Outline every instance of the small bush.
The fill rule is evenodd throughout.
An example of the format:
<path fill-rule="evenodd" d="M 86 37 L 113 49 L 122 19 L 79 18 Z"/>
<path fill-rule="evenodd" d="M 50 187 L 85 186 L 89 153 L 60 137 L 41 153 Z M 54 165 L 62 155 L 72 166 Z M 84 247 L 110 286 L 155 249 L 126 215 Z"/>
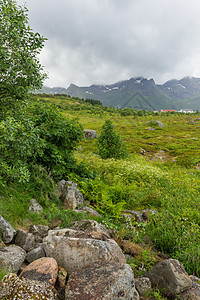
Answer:
<path fill-rule="evenodd" d="M 114 126 L 110 120 L 106 120 L 105 124 L 103 125 L 101 133 L 98 139 L 98 148 L 99 154 L 103 159 L 112 158 L 120 159 L 121 158 L 126 158 L 128 155 L 127 149 L 125 145 L 121 139 L 120 135 L 115 131 Z"/>

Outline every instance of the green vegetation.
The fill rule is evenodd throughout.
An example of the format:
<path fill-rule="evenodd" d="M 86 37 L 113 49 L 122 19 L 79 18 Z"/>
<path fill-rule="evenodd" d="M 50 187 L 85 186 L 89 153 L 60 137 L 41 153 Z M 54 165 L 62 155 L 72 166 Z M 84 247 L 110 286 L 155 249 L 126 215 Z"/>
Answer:
<path fill-rule="evenodd" d="M 9 103 L 5 97 L 5 95 L 11 96 L 13 102 L 15 97 L 17 99 L 22 99 L 30 89 L 41 88 L 43 80 L 46 76 L 40 63 L 37 56 L 40 52 L 46 39 L 38 33 L 34 33 L 29 26 L 28 21 L 27 8 L 25 7 L 18 6 L 16 1 L 0 0 L 0 16 L 1 14 L 0 23 L 0 55 L 1 60 L 0 67 L 0 100 L 4 101 L 4 105 Z"/>
<path fill-rule="evenodd" d="M 85 139 L 80 142 L 81 148 L 75 152 L 75 157 L 79 164 L 84 163 L 87 175 L 91 171 L 94 176 L 74 177 L 84 195 L 85 199 L 103 215 L 107 216 L 104 225 L 117 228 L 119 236 L 123 235 L 123 239 L 128 239 L 134 243 L 139 243 L 145 245 L 146 235 L 152 241 L 157 250 L 180 260 L 190 274 L 200 275 L 199 254 L 199 244 L 200 238 L 199 234 L 200 216 L 199 211 L 200 187 L 200 175 L 199 171 L 200 151 L 198 144 L 200 138 L 198 114 L 187 115 L 180 113 L 154 113 L 130 110 L 130 114 L 123 115 L 120 110 L 99 106 L 95 106 L 80 99 L 64 96 L 47 97 L 39 95 L 32 97 L 43 99 L 43 101 L 51 102 L 60 107 L 64 116 L 76 116 L 83 127 L 96 130 L 99 135 L 105 122 L 109 117 L 122 139 L 127 145 L 130 154 L 128 159 L 102 159 L 98 154 L 98 147 L 95 140 Z M 149 222 L 137 224 L 132 217 L 132 225 L 136 227 L 136 232 L 130 232 L 128 223 L 120 217 L 121 212 L 126 209 L 140 210 L 145 209 L 156 210 L 157 214 L 152 215 Z M 144 254 L 131 263 L 137 275 L 139 262 L 145 262 Z M 151 259 L 147 258 L 146 270 L 155 263 L 150 250 L 145 248 Z M 165 127 L 159 127 L 155 120 L 161 121 Z M 150 125 L 154 130 L 149 130 Z"/>
<path fill-rule="evenodd" d="M 126 158 L 128 154 L 126 150 L 126 147 L 121 139 L 119 134 L 116 133 L 113 125 L 111 121 L 110 120 L 106 120 L 104 126 L 103 124 L 101 133 L 98 138 L 98 152 L 101 158 L 105 159 L 109 158 L 113 158 L 117 159 L 122 158 Z"/>

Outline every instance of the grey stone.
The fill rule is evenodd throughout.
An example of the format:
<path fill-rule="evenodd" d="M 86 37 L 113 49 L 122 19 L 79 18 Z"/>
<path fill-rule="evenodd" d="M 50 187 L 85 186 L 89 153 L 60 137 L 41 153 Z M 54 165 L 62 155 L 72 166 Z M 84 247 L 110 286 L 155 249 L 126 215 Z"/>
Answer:
<path fill-rule="evenodd" d="M 26 261 L 30 262 L 29 263 L 33 262 L 33 261 L 43 257 L 45 257 L 45 253 L 43 249 L 41 248 L 43 247 L 38 247 L 30 251 L 26 254 Z"/>
<path fill-rule="evenodd" d="M 157 123 L 159 127 L 164 127 L 164 124 L 160 121 L 156 120 L 153 122 Z"/>
<path fill-rule="evenodd" d="M 132 270 L 130 266 L 126 264 L 119 265 L 115 263 L 109 264 L 104 263 L 102 264 L 96 264 L 87 268 L 82 269 L 72 273 L 69 277 L 66 287 L 65 294 L 65 300 L 69 299 L 73 300 L 78 299 L 90 299 L 101 300 L 99 299 L 108 300 L 119 300 L 125 299 L 129 300 L 133 299 L 135 290 L 134 283 L 134 275 Z"/>
<path fill-rule="evenodd" d="M 200 300 L 200 279 L 195 276 L 191 275 L 192 276 L 188 276 L 191 278 L 192 282 L 192 287 L 188 290 L 180 294 L 179 294 L 182 300 Z"/>
<path fill-rule="evenodd" d="M 0 234 L 2 237 L 3 242 L 6 243 L 10 243 L 13 239 L 13 238 L 16 233 L 16 232 L 13 227 L 9 224 L 9 222 L 5 220 L 1 215 L 0 218 Z"/>
<path fill-rule="evenodd" d="M 52 257 L 57 260 L 59 266 L 64 267 L 69 274 L 74 271 L 78 270 L 82 268 L 98 262 L 114 262 L 125 263 L 126 261 L 125 257 L 117 243 L 113 240 L 109 240 L 105 241 L 95 239 L 87 238 L 78 238 L 58 236 L 50 236 L 43 239 L 43 243 L 45 252 L 47 257 Z"/>
<path fill-rule="evenodd" d="M 97 217 L 101 217 L 101 216 L 97 211 L 90 207 L 86 207 L 88 206 L 84 207 L 84 211 L 88 212 L 89 214 L 89 215 Z"/>
<path fill-rule="evenodd" d="M 106 234 L 110 237 L 110 233 L 108 229 L 106 229 L 104 225 L 98 223 L 97 221 L 88 219 L 84 219 L 84 220 L 77 221 L 73 226 L 73 229 L 78 230 L 85 231 L 89 231 L 89 232 L 93 231 L 98 232 L 102 232 Z"/>
<path fill-rule="evenodd" d="M 154 129 L 156 128 L 148 127 L 147 130 L 152 131 L 156 130 Z"/>
<path fill-rule="evenodd" d="M 85 139 L 89 139 L 89 138 L 93 139 L 97 138 L 97 134 L 95 130 L 85 129 L 84 131 L 85 135 Z"/>
<path fill-rule="evenodd" d="M 31 211 L 35 213 L 38 213 L 39 214 L 43 212 L 43 208 L 35 199 L 31 199 L 30 202 L 29 211 Z"/>
<path fill-rule="evenodd" d="M 4 269 L 9 272 L 17 273 L 23 263 L 25 259 L 26 253 L 21 247 L 15 245 L 11 245 L 7 247 L 1 247 L 0 250 L 0 266 L 4 271 Z"/>
<path fill-rule="evenodd" d="M 151 282 L 149 278 L 147 277 L 137 277 L 139 278 L 135 278 L 135 286 L 140 296 L 145 296 L 151 289 Z"/>
<path fill-rule="evenodd" d="M 15 244 L 19 246 L 24 249 L 24 250 L 29 251 L 34 248 L 36 244 L 34 236 L 32 233 L 28 233 L 23 230 L 19 229 L 20 230 L 17 230 L 15 238 Z"/>
<path fill-rule="evenodd" d="M 61 180 L 57 185 L 57 189 L 56 193 L 59 197 L 62 201 L 63 199 L 65 209 L 69 209 L 70 208 L 74 210 L 75 209 L 78 207 L 82 206 L 84 202 L 84 199 L 82 194 L 78 188 L 77 189 L 77 184 L 71 181 L 69 181 Z"/>
<path fill-rule="evenodd" d="M 191 288 L 192 286 L 192 281 L 191 279 L 186 272 L 182 264 L 180 264 L 178 260 L 172 259 L 166 259 L 159 263 L 155 266 L 148 272 L 147 271 L 146 275 L 150 280 L 153 286 L 157 287 L 160 291 L 161 291 L 168 297 L 175 297 L 176 294 L 179 294 Z"/>
<path fill-rule="evenodd" d="M 0 299 L 40 299 L 57 300 L 58 298 L 57 293 L 53 286 L 50 285 L 46 283 L 37 281 L 30 280 L 26 278 L 20 278 L 15 274 L 10 273 L 4 277 L 0 283 Z"/>
<path fill-rule="evenodd" d="M 157 214 L 159 213 L 155 210 L 147 209 L 146 210 L 142 210 L 141 214 L 142 212 L 142 217 L 144 220 L 148 220 L 152 214 L 153 215 Z"/>
<path fill-rule="evenodd" d="M 138 223 L 142 223 L 144 221 L 142 217 L 142 213 L 140 211 L 132 210 L 124 210 L 123 213 L 131 215 L 132 219 L 131 217 L 131 221 L 134 216 L 136 222 Z"/>
<path fill-rule="evenodd" d="M 44 225 L 31 225 L 29 230 L 31 234 L 32 232 L 35 238 L 36 243 L 41 243 L 43 238 L 48 235 L 49 227 Z"/>

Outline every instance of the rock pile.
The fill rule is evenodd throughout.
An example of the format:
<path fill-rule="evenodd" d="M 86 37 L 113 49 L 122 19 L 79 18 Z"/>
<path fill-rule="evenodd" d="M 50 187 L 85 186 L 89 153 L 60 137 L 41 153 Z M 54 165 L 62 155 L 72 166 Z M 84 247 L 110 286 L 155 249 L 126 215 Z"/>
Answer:
<path fill-rule="evenodd" d="M 169 299 L 173 299 L 177 296 L 184 300 L 200 300 L 200 279 L 194 276 L 189 276 L 179 262 L 173 259 L 166 259 L 160 262 L 142 277 L 135 278 L 132 269 L 126 262 L 122 249 L 130 256 L 136 256 L 141 250 L 140 246 L 124 239 L 121 243 L 122 250 L 113 238 L 112 233 L 101 224 L 93 220 L 82 220 L 74 223 L 73 228 L 58 228 L 51 230 L 48 226 L 40 225 L 32 225 L 28 232 L 21 229 L 16 230 L 0 215 L 0 235 L 3 242 L 0 248 L 0 269 L 7 274 L 0 283 L 0 299 L 85 299 L 106 300 L 113 299 L 142 300 L 147 299 L 152 287 L 157 287 Z M 63 180 L 58 183 L 57 193 L 66 207 L 75 209 L 83 206 L 83 196 L 75 183 Z M 133 222 L 143 222 L 148 221 L 152 214 L 156 215 L 157 211 L 145 210 L 141 212 L 132 210 L 123 212 L 122 217 L 129 221 L 131 226 Z M 42 210 L 35 200 L 30 203 L 36 213 L 40 213 Z M 97 213 L 93 210 L 89 210 L 92 215 Z"/>

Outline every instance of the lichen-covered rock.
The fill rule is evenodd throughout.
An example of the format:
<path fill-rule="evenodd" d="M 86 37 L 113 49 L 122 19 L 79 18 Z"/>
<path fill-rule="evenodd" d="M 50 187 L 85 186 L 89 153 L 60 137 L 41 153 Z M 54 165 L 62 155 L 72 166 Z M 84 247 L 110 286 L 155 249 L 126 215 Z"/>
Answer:
<path fill-rule="evenodd" d="M 34 261 L 25 268 L 21 273 L 19 277 L 27 278 L 31 280 L 42 281 L 54 286 L 55 284 L 58 272 L 58 266 L 56 260 L 52 258 L 41 258 L 39 259 Z"/>
<path fill-rule="evenodd" d="M 89 238 L 102 240 L 106 240 L 110 239 L 110 235 L 100 231 L 90 231 L 78 230 L 67 228 L 63 229 L 59 229 L 49 230 L 48 236 L 54 237 L 56 236 L 57 241 L 58 239 L 62 240 L 63 237 L 67 237 L 82 238 Z"/>
<path fill-rule="evenodd" d="M 74 272 L 71 274 L 67 283 L 65 293 L 65 299 L 76 300 L 82 299 L 109 300 L 114 300 L 125 299 L 129 300 L 133 299 L 135 289 L 134 284 L 134 275 L 132 270 L 130 266 L 126 264 L 118 264 L 114 263 L 110 264 L 105 263 L 101 264 L 96 264 L 87 268 Z"/>
<path fill-rule="evenodd" d="M 26 261 L 30 263 L 40 258 L 45 257 L 45 253 L 43 249 L 41 248 L 43 247 L 39 247 L 35 248 L 27 253 L 26 256 Z"/>
<path fill-rule="evenodd" d="M 86 232 L 92 232 L 92 231 L 104 233 L 109 238 L 111 237 L 108 229 L 106 229 L 104 225 L 98 223 L 97 221 L 88 219 L 84 219 L 76 222 L 75 223 L 73 227 L 73 229 L 74 229 Z"/>
<path fill-rule="evenodd" d="M 29 251 L 34 248 L 36 244 L 34 236 L 32 233 L 25 232 L 24 230 L 18 229 L 16 233 L 15 240 L 15 244 L 19 246 L 24 249 L 24 250 Z"/>
<path fill-rule="evenodd" d="M 153 286 L 157 287 L 160 290 L 168 297 L 175 297 L 176 294 L 179 294 L 191 288 L 192 286 L 192 281 L 191 279 L 186 272 L 182 264 L 178 261 L 174 259 L 167 259 L 160 262 L 155 266 L 148 272 L 147 271 L 146 275 L 150 280 Z"/>
<path fill-rule="evenodd" d="M 48 234 L 49 227 L 44 225 L 31 225 L 29 230 L 34 236 L 36 243 L 41 243 L 43 238 L 47 236 Z"/>
<path fill-rule="evenodd" d="M 39 214 L 43 212 L 43 208 L 35 199 L 31 199 L 30 202 L 29 211 L 31 211 Z"/>
<path fill-rule="evenodd" d="M 33 281 L 28 279 L 22 278 L 20 278 L 15 274 L 10 273 L 4 277 L 0 283 L 0 299 L 25 299 L 52 300 L 56 300 L 58 299 L 56 290 L 55 290 L 53 286 L 46 284 L 48 283 Z"/>
<path fill-rule="evenodd" d="M 101 216 L 97 211 L 90 207 L 86 206 L 85 208 L 84 206 L 84 211 L 88 212 L 90 216 L 97 217 L 101 217 Z"/>
<path fill-rule="evenodd" d="M 85 135 L 85 139 L 89 139 L 89 138 L 93 139 L 97 138 L 97 132 L 95 130 L 85 129 L 84 131 Z"/>
<path fill-rule="evenodd" d="M 191 276 L 193 275 L 189 276 L 191 278 L 192 282 L 192 287 L 188 290 L 187 290 L 184 292 L 179 294 L 179 296 L 180 296 L 182 300 L 200 300 L 200 279 L 195 276 Z"/>
<path fill-rule="evenodd" d="M 61 200 L 63 201 L 65 210 L 66 209 L 73 209 L 73 210 L 82 205 L 83 205 L 84 199 L 82 194 L 78 188 L 77 189 L 77 184 L 71 181 L 69 181 L 61 180 L 57 185 L 57 189 L 56 193 Z"/>
<path fill-rule="evenodd" d="M 70 274 L 72 272 L 88 266 L 97 262 L 114 262 L 125 263 L 125 257 L 122 252 L 120 248 L 114 240 L 105 241 L 93 239 L 77 238 L 58 236 L 49 236 L 43 239 L 43 243 L 44 249 L 47 257 L 54 257 L 60 266 L 64 267 L 66 271 Z"/>
<path fill-rule="evenodd" d="M 131 218 L 131 220 L 132 222 L 134 217 L 135 222 L 139 223 L 144 222 L 143 218 L 142 217 L 142 213 L 140 211 L 132 210 L 125 210 L 122 212 L 126 214 L 126 217 L 128 213 L 129 214 Z"/>
<path fill-rule="evenodd" d="M 135 286 L 140 296 L 143 296 L 148 293 L 151 289 L 151 282 L 149 278 L 147 277 L 137 277 L 139 278 L 135 278 Z"/>
<path fill-rule="evenodd" d="M 21 247 L 15 245 L 11 245 L 7 247 L 1 247 L 0 250 L 0 268 L 4 269 L 9 272 L 17 273 L 19 269 L 23 263 L 25 259 L 26 253 Z"/>
<path fill-rule="evenodd" d="M 9 222 L 5 220 L 1 215 L 0 217 L 0 236 L 1 236 L 4 243 L 10 243 L 13 239 L 13 238 L 16 233 L 16 232 L 13 227 L 9 224 Z"/>

